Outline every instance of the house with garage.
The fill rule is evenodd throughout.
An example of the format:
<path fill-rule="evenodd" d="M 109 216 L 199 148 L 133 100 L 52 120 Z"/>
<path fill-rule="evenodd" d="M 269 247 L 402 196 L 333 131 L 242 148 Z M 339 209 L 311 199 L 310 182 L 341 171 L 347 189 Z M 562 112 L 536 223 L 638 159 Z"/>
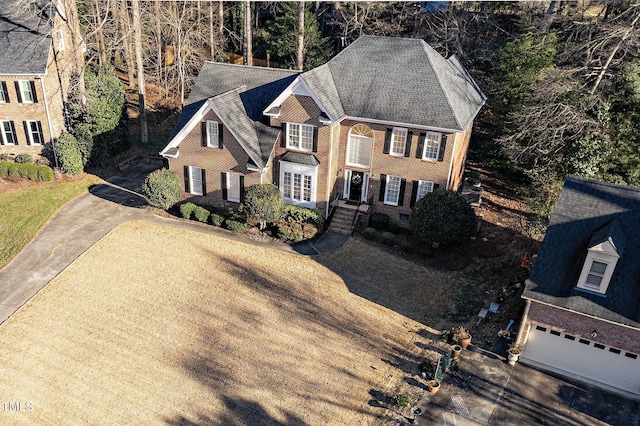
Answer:
<path fill-rule="evenodd" d="M 273 183 L 279 187 L 286 203 L 323 210 L 327 216 L 332 209 L 348 209 L 353 204 L 386 213 L 399 224 L 407 223 L 411 207 L 421 197 L 437 188 L 457 190 L 461 184 L 473 121 L 485 101 L 485 97 L 455 55 L 446 59 L 421 39 L 362 36 L 324 65 L 304 73 L 208 62 L 204 64 L 168 144 L 161 153 L 167 160 L 169 168 L 184 177 L 184 197 L 197 203 L 236 208 L 240 205 L 244 186 L 260 183 Z"/>
<path fill-rule="evenodd" d="M 10 0 L 0 9 L 0 154 L 10 157 L 27 153 L 37 158 L 43 153 L 51 158 L 55 139 L 66 129 L 65 104 L 67 100 L 73 73 L 83 69 L 83 55 L 76 49 L 80 44 L 77 30 L 77 8 L 74 0 L 53 0 L 30 2 Z"/>
<path fill-rule="evenodd" d="M 640 250 L 640 188 L 612 184 L 573 176 L 569 176 L 566 180 L 522 296 L 527 302 L 517 341 L 524 348 L 520 359 L 523 363 L 572 377 L 638 398 L 640 394 L 640 265 L 637 257 Z"/>

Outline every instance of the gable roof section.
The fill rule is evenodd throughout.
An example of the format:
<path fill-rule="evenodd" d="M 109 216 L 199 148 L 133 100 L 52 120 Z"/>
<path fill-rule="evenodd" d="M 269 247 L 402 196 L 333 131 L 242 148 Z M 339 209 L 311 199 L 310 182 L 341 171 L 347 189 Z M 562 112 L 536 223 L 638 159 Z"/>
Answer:
<path fill-rule="evenodd" d="M 569 176 L 565 182 L 523 295 L 525 298 L 630 326 L 640 328 L 640 264 L 637 260 L 640 246 L 640 188 L 612 184 L 573 176 Z M 607 240 L 612 242 L 620 256 L 605 296 L 577 289 L 576 285 L 589 247 Z"/>
<path fill-rule="evenodd" d="M 49 54 L 52 44 L 52 33 L 56 9 L 51 1 L 25 2 L 21 0 L 9 0 L 3 2 L 0 12 L 0 75 L 45 75 Z"/>
<path fill-rule="evenodd" d="M 420 39 L 368 36 L 362 36 L 324 65 L 301 75 L 332 115 L 340 119 L 345 116 L 417 125 L 463 132 L 475 117 L 486 100 L 484 95 L 455 56 L 445 59 L 425 42 Z"/>
<path fill-rule="evenodd" d="M 213 110 L 220 119 L 231 132 L 256 165 L 261 168 L 265 167 L 279 133 L 279 129 L 272 130 L 260 122 L 262 118 L 262 110 L 286 88 L 299 73 L 294 71 L 270 68 L 261 68 L 211 62 L 205 62 L 199 74 L 195 84 L 173 130 L 169 143 L 161 153 L 168 154 L 172 148 L 176 148 L 182 140 L 202 119 L 208 110 Z"/>

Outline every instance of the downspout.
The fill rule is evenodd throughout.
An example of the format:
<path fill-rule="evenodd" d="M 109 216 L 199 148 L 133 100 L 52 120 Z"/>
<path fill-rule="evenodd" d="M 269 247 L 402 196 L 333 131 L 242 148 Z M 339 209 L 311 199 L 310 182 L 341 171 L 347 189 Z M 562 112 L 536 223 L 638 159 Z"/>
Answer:
<path fill-rule="evenodd" d="M 447 190 L 449 190 L 449 186 L 451 181 L 451 177 L 454 159 L 454 156 L 456 152 L 456 146 L 458 137 L 458 133 L 455 134 L 455 135 L 451 158 L 449 168 L 448 177 L 446 187 Z"/>
<path fill-rule="evenodd" d="M 44 81 L 42 77 L 40 77 L 41 85 L 43 96 L 44 101 L 47 120 L 50 136 L 50 140 L 52 145 L 55 167 L 59 168 L 56 150 L 55 141 L 54 136 L 53 138 L 52 128 L 49 110 L 48 105 L 48 100 L 46 94 L 45 88 Z"/>
<path fill-rule="evenodd" d="M 331 186 L 330 184 L 333 172 L 332 171 L 333 151 L 334 139 L 334 129 L 335 125 L 330 127 L 330 138 L 329 163 L 328 168 L 327 179 L 326 200 L 327 200 L 325 208 L 325 218 L 328 218 L 329 214 L 329 208 L 331 201 Z"/>
<path fill-rule="evenodd" d="M 527 299 L 525 309 L 523 314 L 522 319 L 516 339 L 516 344 L 519 345 L 522 338 L 524 334 L 525 328 L 525 324 L 529 323 L 528 322 L 527 320 L 531 304 L 531 301 Z"/>

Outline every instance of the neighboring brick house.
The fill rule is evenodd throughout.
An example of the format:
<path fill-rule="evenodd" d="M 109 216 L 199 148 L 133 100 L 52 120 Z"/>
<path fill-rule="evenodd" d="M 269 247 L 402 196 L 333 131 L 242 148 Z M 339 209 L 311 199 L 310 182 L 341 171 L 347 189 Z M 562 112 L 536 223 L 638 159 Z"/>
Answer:
<path fill-rule="evenodd" d="M 329 211 L 331 206 L 343 205 L 345 201 L 365 203 L 376 211 L 388 213 L 393 221 L 400 223 L 408 219 L 411 207 L 420 197 L 438 187 L 457 190 L 461 184 L 473 121 L 486 99 L 455 56 L 445 59 L 421 39 L 362 36 L 326 64 L 304 73 L 274 69 L 248 67 L 206 62 L 203 67 L 168 145 L 161 153 L 168 161 L 170 169 L 184 175 L 184 198 L 196 197 L 200 203 L 237 207 L 242 199 L 242 188 L 251 184 L 270 182 L 279 186 L 287 203 Z"/>
<path fill-rule="evenodd" d="M 82 68 L 82 53 L 73 50 L 80 45 L 72 36 L 77 21 L 75 0 L 45 1 L 26 2 L 18 0 L 8 0 L 0 9 L 0 154 L 11 156 L 26 153 L 36 157 L 43 154 L 51 157 L 53 145 L 56 139 L 66 128 L 64 105 L 67 99 L 72 72 Z"/>
<path fill-rule="evenodd" d="M 636 398 L 640 396 L 640 269 L 638 258 L 640 250 L 640 189 L 569 176 L 566 180 L 524 292 L 526 307 L 517 341 L 523 346 L 522 362 L 613 389 Z"/>

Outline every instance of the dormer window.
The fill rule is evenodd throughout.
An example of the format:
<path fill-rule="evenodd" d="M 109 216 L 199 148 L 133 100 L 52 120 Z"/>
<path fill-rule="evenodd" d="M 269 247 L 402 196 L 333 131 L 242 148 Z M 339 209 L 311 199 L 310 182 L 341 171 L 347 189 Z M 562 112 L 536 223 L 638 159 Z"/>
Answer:
<path fill-rule="evenodd" d="M 619 258 L 621 257 L 625 244 L 625 238 L 618 220 L 615 220 L 599 230 L 593 235 L 589 244 L 588 252 L 576 287 L 602 294 L 605 294 L 609 285 Z"/>

